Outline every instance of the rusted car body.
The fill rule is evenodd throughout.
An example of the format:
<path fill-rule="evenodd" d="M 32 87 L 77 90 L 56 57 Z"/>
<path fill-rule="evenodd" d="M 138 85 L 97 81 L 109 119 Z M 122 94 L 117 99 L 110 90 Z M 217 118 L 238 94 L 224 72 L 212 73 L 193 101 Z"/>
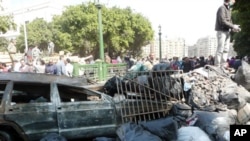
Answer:
<path fill-rule="evenodd" d="M 155 110 L 158 114 L 161 113 L 166 114 L 169 109 L 169 103 L 161 99 L 160 101 L 147 99 L 138 97 L 129 99 L 127 98 L 117 98 L 120 100 L 114 100 L 114 98 L 99 91 L 90 89 L 90 86 L 86 86 L 86 80 L 82 83 L 78 80 L 43 74 L 9 73 L 0 73 L 0 139 L 11 140 L 26 140 L 28 141 L 39 140 L 47 134 L 50 133 L 56 133 L 63 136 L 68 139 L 73 139 L 88 138 L 102 136 L 113 136 L 118 126 L 127 121 L 123 120 L 128 118 L 132 120 L 136 120 L 142 116 L 145 118 L 147 114 L 152 114 Z"/>

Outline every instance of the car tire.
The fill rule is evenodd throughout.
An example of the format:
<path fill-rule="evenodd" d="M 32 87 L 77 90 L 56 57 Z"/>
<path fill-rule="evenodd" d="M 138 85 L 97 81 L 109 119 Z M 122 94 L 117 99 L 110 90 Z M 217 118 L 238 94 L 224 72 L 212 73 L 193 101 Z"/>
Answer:
<path fill-rule="evenodd" d="M 4 131 L 1 131 L 0 129 L 0 141 L 12 141 L 12 139 L 9 133 L 8 133 Z"/>

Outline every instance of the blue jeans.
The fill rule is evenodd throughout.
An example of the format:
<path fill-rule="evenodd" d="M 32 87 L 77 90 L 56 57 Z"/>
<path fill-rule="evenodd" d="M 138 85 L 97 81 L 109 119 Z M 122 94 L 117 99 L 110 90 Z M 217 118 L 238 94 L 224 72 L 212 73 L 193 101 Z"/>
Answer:
<path fill-rule="evenodd" d="M 229 32 L 221 31 L 217 31 L 217 49 L 215 59 L 215 65 L 221 65 L 221 64 L 226 62 L 228 58 L 228 56 L 230 45 L 230 32 L 228 31 Z"/>

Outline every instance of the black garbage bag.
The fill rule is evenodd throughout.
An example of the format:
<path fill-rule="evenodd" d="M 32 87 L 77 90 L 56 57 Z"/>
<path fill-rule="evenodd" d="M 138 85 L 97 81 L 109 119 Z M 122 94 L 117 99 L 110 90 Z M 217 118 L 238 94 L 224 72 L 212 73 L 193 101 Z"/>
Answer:
<path fill-rule="evenodd" d="M 116 139 L 112 138 L 102 137 L 98 137 L 92 140 L 95 141 L 116 141 Z"/>
<path fill-rule="evenodd" d="M 159 63 L 154 65 L 152 69 L 154 71 L 159 71 L 170 70 L 171 68 L 170 63 L 169 62 L 165 62 L 163 63 Z"/>
<path fill-rule="evenodd" d="M 198 119 L 195 125 L 199 127 L 207 133 L 212 140 L 219 141 L 224 141 L 228 140 L 227 136 L 229 132 L 229 128 L 231 124 L 235 124 L 236 122 L 236 117 L 229 112 L 231 111 L 219 112 L 211 112 L 199 111 L 195 111 L 196 116 L 197 114 Z"/>
<path fill-rule="evenodd" d="M 130 81 L 131 80 L 127 81 L 126 85 L 127 83 L 127 90 L 130 89 L 130 91 L 140 93 L 149 93 L 150 89 L 148 89 L 149 85 L 148 79 L 148 75 L 141 75 L 137 76 L 134 80 Z"/>
<path fill-rule="evenodd" d="M 107 94 L 113 97 L 115 94 L 116 92 L 117 94 L 118 90 L 117 86 L 122 85 L 123 83 L 122 79 L 116 76 L 113 77 L 106 81 L 106 82 L 103 87 L 104 90 L 106 94 Z"/>
<path fill-rule="evenodd" d="M 169 141 L 176 140 L 177 138 L 177 134 L 178 126 L 177 122 L 172 118 L 174 117 L 168 117 L 166 118 L 162 118 L 157 120 L 149 121 L 141 123 L 142 127 L 153 134 L 156 135 L 165 141 Z"/>
<path fill-rule="evenodd" d="M 156 93 L 158 97 L 165 96 L 173 98 L 180 100 L 182 99 L 182 90 L 183 92 L 181 81 L 177 79 L 167 75 L 162 75 L 164 76 L 158 76 L 154 77 L 150 76 L 148 79 L 149 84 L 150 88 L 152 88 Z"/>
<path fill-rule="evenodd" d="M 63 137 L 55 133 L 52 133 L 48 134 L 39 141 L 67 141 L 66 138 Z"/>
<path fill-rule="evenodd" d="M 170 115 L 171 114 L 174 116 L 180 116 L 186 118 L 190 117 L 193 113 L 193 111 L 192 107 L 191 107 L 188 105 L 187 104 L 178 102 L 179 103 L 174 103 L 170 111 Z"/>
<path fill-rule="evenodd" d="M 228 109 L 238 109 L 238 107 L 240 103 L 239 104 L 239 99 L 237 95 L 232 93 L 230 94 L 228 94 L 220 95 L 219 98 L 222 103 L 226 104 Z"/>
<path fill-rule="evenodd" d="M 228 109 L 237 109 L 235 110 L 242 108 L 246 103 L 245 97 L 243 93 L 242 95 L 239 88 L 240 87 L 236 85 L 233 81 L 231 83 L 230 80 L 227 84 L 227 86 L 223 88 L 219 95 L 219 101 L 223 103 L 224 104 L 226 104 Z"/>
<path fill-rule="evenodd" d="M 125 124 L 124 124 L 120 127 L 118 128 L 116 132 L 118 136 L 121 141 L 162 141 L 159 137 L 153 134 L 148 131 L 144 130 L 140 125 L 137 125 L 133 123 L 127 123 Z"/>

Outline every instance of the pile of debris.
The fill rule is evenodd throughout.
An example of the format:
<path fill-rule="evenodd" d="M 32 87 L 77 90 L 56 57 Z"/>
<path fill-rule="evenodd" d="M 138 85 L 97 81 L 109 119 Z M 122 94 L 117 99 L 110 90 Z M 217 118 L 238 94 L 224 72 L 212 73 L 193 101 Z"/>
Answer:
<path fill-rule="evenodd" d="M 166 118 L 155 120 L 157 121 L 148 121 L 137 124 L 129 123 L 122 125 L 117 131 L 117 135 L 120 140 L 148 140 L 148 139 L 156 141 L 164 140 L 171 141 L 169 140 L 185 141 L 189 140 L 196 141 L 230 141 L 230 125 L 241 125 L 250 124 L 250 93 L 246 88 L 233 80 L 231 76 L 222 69 L 214 66 L 206 66 L 181 75 L 184 81 L 183 89 L 184 91 L 185 102 L 181 101 L 174 103 L 174 105 Z M 243 76 L 248 79 L 245 75 L 245 70 Z M 232 77 L 237 79 L 238 76 Z"/>

